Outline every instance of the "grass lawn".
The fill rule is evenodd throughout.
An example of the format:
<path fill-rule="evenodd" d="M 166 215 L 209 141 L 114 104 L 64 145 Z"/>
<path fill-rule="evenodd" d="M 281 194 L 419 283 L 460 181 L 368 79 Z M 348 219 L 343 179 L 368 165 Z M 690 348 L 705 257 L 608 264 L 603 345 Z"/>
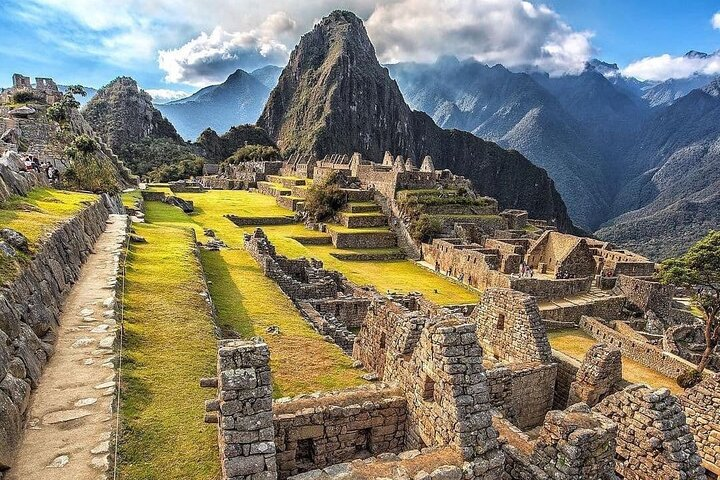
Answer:
<path fill-rule="evenodd" d="M 141 199 L 141 195 L 140 191 L 136 189 L 131 191 L 124 192 L 121 194 L 121 198 L 123 206 L 129 208 L 135 208 L 137 200 Z"/>
<path fill-rule="evenodd" d="M 58 224 L 70 218 L 98 198 L 94 194 L 57 190 L 50 188 L 37 188 L 28 193 L 27 197 L 13 196 L 0 205 L 0 227 L 12 228 L 26 236 L 32 247 L 36 246 L 42 236 L 53 231 Z"/>
<path fill-rule="evenodd" d="M 202 290 L 201 269 L 192 249 L 192 230 L 181 225 L 155 223 L 135 225 L 135 231 L 146 239 L 148 243 L 132 244 L 126 272 L 124 360 L 122 373 L 121 406 L 122 436 L 120 443 L 120 478 L 137 480 L 146 479 L 187 479 L 210 480 L 219 478 L 216 426 L 203 423 L 204 400 L 211 397 L 213 391 L 199 388 L 199 378 L 215 375 L 216 341 L 211 315 L 205 300 L 199 295 Z M 168 220 L 183 220 L 165 204 L 157 204 L 165 208 L 155 218 L 159 220 L 166 209 L 170 213 Z M 149 212 L 157 212 L 156 204 L 148 202 Z"/>
<path fill-rule="evenodd" d="M 55 230 L 60 223 L 69 219 L 98 198 L 96 195 L 76 192 L 65 191 L 48 188 L 38 188 L 29 192 L 26 197 L 18 196 L 12 196 L 0 205 L 0 228 L 10 228 L 23 234 L 28 240 L 31 253 L 37 249 L 43 236 L 48 234 Z M 21 252 L 17 252 L 17 257 L 0 256 L 0 284 L 12 281 L 19 273 L 23 265 L 27 264 L 29 256 Z"/>
<path fill-rule="evenodd" d="M 291 237 L 325 236 L 325 234 L 305 229 L 302 224 L 293 224 L 262 227 L 276 247 L 278 252 L 291 258 L 312 257 L 322 260 L 328 269 L 340 271 L 352 281 L 360 285 L 373 285 L 382 292 L 390 291 L 404 293 L 415 291 L 421 292 L 431 301 L 444 305 L 475 303 L 479 300 L 478 294 L 458 284 L 440 276 L 408 260 L 384 261 L 342 261 L 331 256 L 330 252 L 373 252 L 373 250 L 339 250 L 330 245 L 302 245 Z M 214 229 L 224 241 L 233 247 L 242 248 L 242 233 L 254 231 L 254 226 L 238 227 L 222 216 L 231 213 L 242 217 L 265 216 L 286 216 L 289 211 L 276 205 L 275 198 L 257 193 L 244 191 L 215 190 L 204 193 L 183 194 L 180 196 L 194 202 L 197 211 L 190 218 L 200 226 Z M 390 229 L 347 229 L 341 226 L 331 225 L 334 230 L 357 232 L 370 231 L 386 233 Z"/>
<path fill-rule="evenodd" d="M 183 194 L 182 197 L 198 201 L 206 197 L 207 203 L 196 204 L 197 214 L 190 216 L 184 214 L 180 209 L 158 202 L 146 202 L 146 220 L 155 225 L 178 226 L 190 226 L 196 229 L 199 241 L 205 241 L 202 228 L 210 228 L 231 247 L 218 252 L 202 251 L 201 257 L 205 272 L 210 283 L 210 292 L 218 312 L 218 320 L 222 329 L 239 333 L 243 337 L 262 336 L 268 344 L 271 352 L 271 367 L 273 375 L 273 393 L 276 398 L 321 390 L 338 389 L 365 383 L 360 377 L 363 372 L 352 368 L 352 361 L 338 346 L 327 342 L 311 328 L 275 283 L 264 275 L 256 262 L 243 248 L 243 231 L 221 215 L 236 211 L 208 193 L 199 194 Z M 277 336 L 266 334 L 267 327 L 277 325 L 282 333 Z M 243 215 L 257 214 L 263 210 L 249 209 L 246 205 Z M 211 215 L 204 208 L 217 207 Z M 262 201 L 272 198 L 258 194 Z M 214 360 L 214 348 L 210 354 Z M 281 209 L 284 216 L 288 211 Z"/>
<path fill-rule="evenodd" d="M 548 332 L 551 347 L 577 360 L 582 361 L 587 351 L 595 344 L 599 342 L 589 335 L 582 331 L 577 329 L 571 329 Z M 629 382 L 645 384 L 655 388 L 666 387 L 676 394 L 682 393 L 684 390 L 678 386 L 675 380 L 658 373 L 633 360 L 623 356 L 622 360 L 623 366 L 623 378 Z"/>

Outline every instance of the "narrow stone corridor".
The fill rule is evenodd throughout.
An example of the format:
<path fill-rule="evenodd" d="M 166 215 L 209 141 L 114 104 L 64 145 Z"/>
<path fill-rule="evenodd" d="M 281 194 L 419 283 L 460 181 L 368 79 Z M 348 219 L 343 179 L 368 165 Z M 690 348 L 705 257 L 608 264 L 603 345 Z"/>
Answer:
<path fill-rule="evenodd" d="M 116 386 L 115 379 L 116 300 L 115 295 L 122 251 L 126 234 L 127 216 L 111 214 L 105 231 L 99 238 L 63 308 L 54 354 L 44 372 L 39 386 L 33 393 L 28 411 L 24 435 L 13 468 L 7 472 L 9 480 L 32 480 L 36 479 L 71 480 L 102 479 L 110 466 L 111 436 L 115 426 L 113 407 Z"/>

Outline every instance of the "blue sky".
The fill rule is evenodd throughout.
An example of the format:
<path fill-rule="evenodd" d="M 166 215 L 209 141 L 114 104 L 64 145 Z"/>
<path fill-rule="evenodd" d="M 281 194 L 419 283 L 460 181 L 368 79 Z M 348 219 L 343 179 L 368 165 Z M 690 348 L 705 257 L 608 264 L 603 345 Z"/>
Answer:
<path fill-rule="evenodd" d="M 449 54 L 518 67 L 529 65 L 558 74 L 579 70 L 586 59 L 593 56 L 627 67 L 626 73 L 653 79 L 686 76 L 696 71 L 720 74 L 720 58 L 690 62 L 680 57 L 690 49 L 712 52 L 720 49 L 720 1 L 547 0 L 543 2 L 507 0 L 277 0 L 263 2 L 226 0 L 55 0 L 5 0 L 0 3 L 0 16 L 3 20 L 0 32 L 0 85 L 7 85 L 14 71 L 33 76 L 50 76 L 60 83 L 79 83 L 98 88 L 119 75 L 130 75 L 157 97 L 172 98 L 222 80 L 237 67 L 249 70 L 270 63 L 283 65 L 300 36 L 325 14 L 336 8 L 350 9 L 363 18 L 381 61 L 432 61 L 437 55 Z"/>

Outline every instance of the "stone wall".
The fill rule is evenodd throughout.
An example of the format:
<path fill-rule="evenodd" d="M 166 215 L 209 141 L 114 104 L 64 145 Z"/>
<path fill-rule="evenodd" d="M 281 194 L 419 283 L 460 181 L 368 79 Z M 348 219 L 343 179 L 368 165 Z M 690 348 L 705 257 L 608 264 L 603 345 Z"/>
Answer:
<path fill-rule="evenodd" d="M 416 346 L 410 356 L 396 355 L 387 355 L 388 365 L 385 369 L 385 380 L 396 384 L 404 392 L 408 402 L 407 443 L 408 448 L 450 445 L 456 447 L 465 462 L 465 477 L 486 480 L 497 479 L 503 467 L 504 457 L 498 447 L 497 436 L 491 422 L 488 384 L 482 361 L 482 351 L 478 344 L 476 325 L 449 318 L 427 326 L 422 331 Z M 403 351 L 407 339 L 399 330 L 392 339 L 392 351 L 397 352 Z"/>
<path fill-rule="evenodd" d="M 582 316 L 579 327 L 598 341 L 617 347 L 623 355 L 671 378 L 676 378 L 687 370 L 695 367 L 690 362 L 667 352 L 647 342 L 643 342 L 625 335 L 604 324 L 595 317 Z"/>
<path fill-rule="evenodd" d="M 265 479 L 270 480 L 277 478 L 276 447 L 274 439 L 271 375 L 269 365 L 269 350 L 266 344 L 259 340 L 242 341 L 238 340 L 225 340 L 220 342 L 218 353 L 217 379 L 215 383 L 218 389 L 218 398 L 206 403 L 206 410 L 211 412 L 209 420 L 217 422 L 219 427 L 218 439 L 223 480 Z M 204 386 L 213 386 L 211 382 L 200 382 Z M 213 412 L 217 412 L 217 418 L 213 417 Z"/>
<path fill-rule="evenodd" d="M 387 452 L 401 452 L 405 445 L 405 425 L 407 409 L 406 398 L 396 389 L 385 387 L 376 387 L 324 393 L 309 398 L 305 395 L 290 400 L 276 401 L 274 408 L 274 423 L 279 477 L 283 478 L 310 470 L 321 468 L 355 459 L 368 457 Z"/>
<path fill-rule="evenodd" d="M 80 274 L 81 267 L 92 250 L 93 245 L 104 229 L 108 214 L 120 212 L 119 199 L 103 196 L 71 219 L 58 226 L 49 236 L 45 237 L 30 262 L 15 279 L 5 285 L 0 293 L 0 383 L 12 382 L 15 394 L 11 396 L 0 387 L 0 469 L 9 463 L 9 459 L 22 434 L 22 422 L 31 388 L 37 387 L 44 366 L 53 352 L 54 331 L 57 327 L 63 303 Z"/>
<path fill-rule="evenodd" d="M 622 360 L 620 351 L 605 344 L 599 343 L 592 346 L 587 352 L 573 382 L 570 386 L 567 404 L 571 405 L 582 402 L 591 407 L 595 405 L 600 401 L 617 390 L 622 380 Z"/>
<path fill-rule="evenodd" d="M 614 480 L 614 457 L 618 427 L 611 421 L 601 415 L 591 412 L 587 405 L 579 403 L 563 411 L 552 411 L 548 413 L 532 452 L 531 459 L 534 464 L 543 469 L 548 476 L 556 480 L 579 480 L 583 479 Z"/>
<path fill-rule="evenodd" d="M 311 302 L 315 310 L 323 314 L 328 314 L 333 316 L 342 324 L 349 329 L 359 329 L 364 322 L 367 314 L 370 303 L 370 299 L 353 297 L 349 298 L 341 298 L 317 301 Z"/>
<path fill-rule="evenodd" d="M 535 362 L 544 364 L 552 362 L 551 349 L 536 301 L 533 297 L 513 290 L 496 288 L 490 288 L 485 290 L 481 301 L 469 318 L 478 325 L 478 335 L 482 344 L 488 352 L 492 352 L 498 359 L 513 362 Z"/>
<path fill-rule="evenodd" d="M 397 241 L 395 235 L 392 231 L 382 232 L 374 232 L 364 233 L 339 231 L 331 229 L 329 231 L 331 236 L 333 245 L 337 248 L 344 249 L 362 249 L 385 248 L 391 248 L 397 246 Z"/>
<path fill-rule="evenodd" d="M 684 409 L 689 427 L 692 432 L 700 454 L 707 469 L 711 471 L 716 475 L 720 475 L 720 374 L 707 377 L 697 385 L 685 391 L 680 397 L 680 402 Z"/>
<path fill-rule="evenodd" d="M 593 299 L 591 302 L 575 304 L 565 304 L 554 306 L 545 306 L 541 312 L 541 315 L 547 326 L 556 321 L 560 328 L 565 328 L 577 326 L 583 316 L 599 317 L 605 319 L 615 319 L 623 317 L 623 307 L 625 304 L 625 298 L 621 296 L 605 296 Z"/>
<path fill-rule="evenodd" d="M 512 419 L 513 423 L 523 430 L 535 427 L 541 424 L 547 412 L 553 408 L 554 398 L 554 390 L 558 367 L 554 364 L 528 364 L 526 365 L 511 365 L 510 388 L 502 402 L 503 408 L 514 413 Z"/>
<path fill-rule="evenodd" d="M 635 277 L 619 274 L 614 289 L 615 293 L 625 296 L 630 304 L 640 311 L 644 312 L 650 310 L 662 318 L 669 316 L 673 301 L 674 286 L 668 285 L 663 285 L 647 278 Z"/>
<path fill-rule="evenodd" d="M 562 410 L 568 405 L 568 401 L 571 384 L 574 382 L 578 371 L 582 363 L 557 350 L 552 350 L 553 360 L 557 365 L 557 372 L 554 393 L 553 409 L 558 410 Z"/>
<path fill-rule="evenodd" d="M 654 390 L 644 385 L 631 385 L 623 390 L 606 398 L 592 409 L 607 417 L 618 425 L 615 467 L 618 474 L 629 480 L 654 480 L 658 479 L 679 480 L 699 480 L 705 478 L 704 469 L 700 466 L 701 460 L 680 403 L 666 388 Z"/>

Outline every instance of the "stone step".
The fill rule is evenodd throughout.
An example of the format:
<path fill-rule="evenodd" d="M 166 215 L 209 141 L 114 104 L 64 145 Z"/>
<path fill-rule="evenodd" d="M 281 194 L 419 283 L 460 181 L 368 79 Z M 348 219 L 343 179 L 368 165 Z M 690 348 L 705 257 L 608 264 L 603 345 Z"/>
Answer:
<path fill-rule="evenodd" d="M 265 178 L 270 182 L 282 185 L 284 187 L 290 189 L 294 186 L 306 185 L 306 180 L 301 178 L 284 176 L 276 175 L 269 175 Z"/>
<path fill-rule="evenodd" d="M 345 210 L 351 213 L 361 213 L 378 212 L 382 210 L 379 205 L 372 203 L 354 203 L 350 202 L 345 206 Z"/>
<path fill-rule="evenodd" d="M 388 222 L 386 217 L 381 213 L 357 213 L 341 212 L 339 215 L 342 225 L 348 228 L 368 228 L 386 226 Z"/>
<path fill-rule="evenodd" d="M 297 197 L 290 195 L 282 195 L 276 197 L 276 202 L 279 206 L 295 212 L 299 211 L 303 211 L 305 202 L 303 198 Z"/>
<path fill-rule="evenodd" d="M 283 187 L 281 185 L 270 182 L 264 181 L 258 181 L 257 184 L 257 188 L 260 193 L 267 195 L 276 197 L 281 196 L 291 196 L 291 190 Z"/>
<path fill-rule="evenodd" d="M 374 196 L 373 192 L 369 190 L 359 189 L 341 188 L 341 191 L 345 193 L 347 197 L 348 202 L 369 202 L 373 200 Z"/>

